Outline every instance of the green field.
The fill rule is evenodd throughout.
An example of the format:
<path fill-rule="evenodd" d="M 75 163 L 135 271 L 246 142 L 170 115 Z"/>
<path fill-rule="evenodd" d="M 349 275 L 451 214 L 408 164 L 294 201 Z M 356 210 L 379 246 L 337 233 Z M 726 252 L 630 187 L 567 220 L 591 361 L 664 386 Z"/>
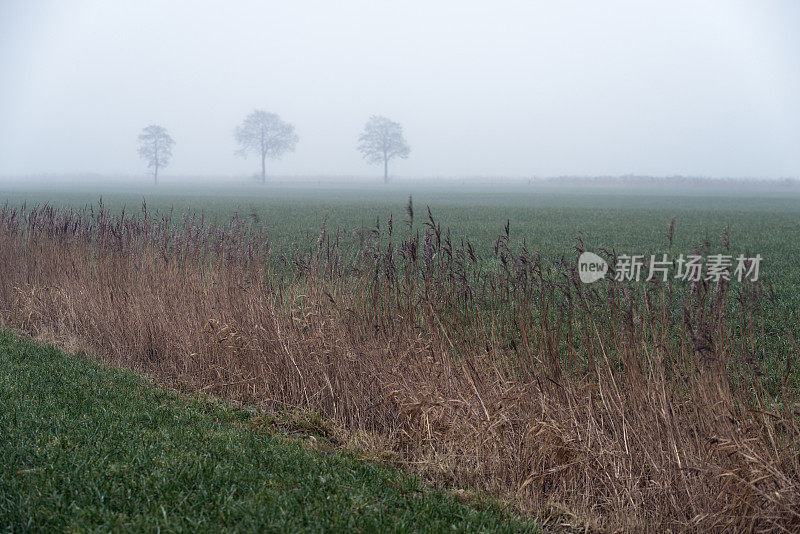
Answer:
<path fill-rule="evenodd" d="M 274 243 L 285 244 L 316 236 L 326 219 L 328 228 L 341 228 L 347 238 L 357 229 L 374 226 L 379 219 L 383 225 L 392 214 L 396 228 L 402 228 L 409 196 L 413 197 L 417 226 L 426 218 L 425 207 L 430 207 L 436 220 L 451 231 L 455 239 L 467 238 L 486 255 L 510 219 L 512 242 L 526 242 L 530 250 L 538 250 L 548 260 L 570 252 L 579 233 L 589 249 L 603 247 L 623 252 L 645 254 L 666 249 L 665 231 L 673 218 L 677 219 L 673 253 L 691 253 L 695 245 L 706 239 L 718 246 L 723 227 L 730 226 L 732 251 L 763 254 L 765 279 L 780 283 L 786 281 L 800 281 L 800 268 L 794 260 L 800 251 L 800 190 L 692 188 L 567 188 L 503 185 L 491 188 L 455 184 L 451 186 L 305 186 L 231 186 L 224 188 L 159 187 L 65 187 L 0 189 L 0 202 L 79 207 L 97 203 L 101 196 L 105 206 L 113 210 L 137 211 L 145 198 L 149 210 L 202 213 L 212 219 L 226 220 L 237 212 L 244 217 L 255 217 L 267 226 Z"/>
<path fill-rule="evenodd" d="M 85 357 L 68 355 L 48 346 L 38 346 L 0 329 L 0 529 L 8 532 L 109 530 L 215 532 L 222 530 L 344 532 L 348 531 L 503 532 L 533 531 L 533 527 L 507 515 L 495 505 L 487 504 L 479 510 L 465 506 L 440 490 L 429 490 L 416 479 L 329 449 L 301 446 L 306 437 L 281 434 L 255 421 L 250 413 L 212 399 L 194 399 L 156 388 L 134 372 L 103 367 Z"/>
<path fill-rule="evenodd" d="M 275 242 L 284 243 L 317 234 L 327 217 L 328 228 L 340 227 L 348 232 L 385 221 L 393 214 L 396 227 L 404 220 L 409 196 L 413 197 L 417 223 L 422 223 L 428 206 L 442 226 L 451 229 L 455 238 L 466 237 L 487 252 L 509 219 L 514 242 L 525 239 L 530 248 L 552 257 L 569 250 L 580 232 L 588 245 L 642 253 L 665 247 L 664 233 L 672 218 L 676 218 L 675 252 L 690 252 L 693 246 L 707 238 L 716 243 L 725 225 L 730 225 L 732 245 L 738 249 L 762 252 L 771 266 L 769 274 L 785 278 L 786 259 L 800 248 L 800 190 L 692 188 L 577 188 L 503 185 L 491 188 L 455 184 L 451 186 L 300 186 L 158 187 L 87 187 L 11 188 L 0 186 L 0 202 L 79 207 L 97 203 L 101 196 L 105 206 L 113 210 L 139 211 L 144 198 L 150 211 L 203 212 L 208 218 L 227 219 L 236 212 L 245 217 L 257 216 L 268 227 Z"/>

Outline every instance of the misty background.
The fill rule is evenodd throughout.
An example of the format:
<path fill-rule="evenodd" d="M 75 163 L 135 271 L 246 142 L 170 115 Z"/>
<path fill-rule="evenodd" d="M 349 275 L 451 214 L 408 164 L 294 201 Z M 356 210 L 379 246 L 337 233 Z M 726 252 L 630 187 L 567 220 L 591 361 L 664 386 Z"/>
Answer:
<path fill-rule="evenodd" d="M 0 8 L 0 176 L 66 172 L 146 175 L 146 165 L 137 155 L 136 137 L 147 124 L 162 124 L 176 140 L 174 156 L 164 175 L 252 175 L 260 170 L 257 158 L 236 158 L 233 130 L 254 108 L 267 110 L 294 124 L 300 139 L 296 151 L 269 165 L 269 174 L 379 176 L 383 170 L 367 165 L 356 150 L 358 136 L 370 114 L 380 114 L 402 123 L 412 151 L 409 160 L 393 160 L 391 173 L 403 176 L 522 176 L 647 174 L 779 178 L 800 175 L 800 1 L 542 1 L 450 2 L 318 1 L 268 2 L 46 1 L 2 0 Z"/>

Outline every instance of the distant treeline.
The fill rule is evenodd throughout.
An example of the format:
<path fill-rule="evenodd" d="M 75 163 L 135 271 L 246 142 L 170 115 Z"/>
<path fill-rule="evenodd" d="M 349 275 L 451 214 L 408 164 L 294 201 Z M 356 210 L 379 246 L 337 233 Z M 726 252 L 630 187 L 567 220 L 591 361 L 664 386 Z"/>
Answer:
<path fill-rule="evenodd" d="M 717 187 L 721 186 L 728 187 L 732 186 L 739 187 L 745 186 L 750 187 L 771 187 L 794 188 L 800 187 L 800 180 L 793 178 L 765 179 L 747 178 L 717 178 L 675 175 L 677 176 L 663 176 L 623 175 L 625 176 L 599 176 L 595 177 L 581 176 L 565 176 L 542 178 L 533 178 L 532 183 L 544 185 L 570 185 L 593 186 L 658 186 Z"/>
<path fill-rule="evenodd" d="M 557 176 L 551 177 L 529 176 L 410 176 L 396 177 L 396 184 L 444 186 L 451 184 L 478 186 L 553 186 L 596 187 L 715 187 L 800 189 L 800 178 L 763 179 L 755 178 L 719 178 L 688 176 L 655 176 L 635 175 L 613 176 Z M 0 175 L 0 185 L 59 185 L 69 184 L 89 186 L 104 185 L 141 185 L 141 176 L 130 174 L 74 173 L 40 173 L 25 175 Z M 365 175 L 323 174 L 309 175 L 273 175 L 269 183 L 275 185 L 308 185 L 313 184 L 340 185 L 365 185 L 374 182 L 374 177 Z M 166 182 L 173 185 L 188 184 L 226 185 L 255 183 L 262 180 L 259 174 L 201 175 L 173 175 L 166 176 Z"/>

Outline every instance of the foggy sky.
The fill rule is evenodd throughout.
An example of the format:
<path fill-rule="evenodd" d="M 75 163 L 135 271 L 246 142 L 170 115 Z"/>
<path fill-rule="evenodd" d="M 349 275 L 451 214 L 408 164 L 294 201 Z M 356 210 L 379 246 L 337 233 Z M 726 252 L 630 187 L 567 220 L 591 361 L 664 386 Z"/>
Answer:
<path fill-rule="evenodd" d="M 792 1 L 500 1 L 263 1 L 259 2 L 51 1 L 1 0 L 0 5 L 0 174 L 87 172 L 144 174 L 147 169 L 136 153 L 136 137 L 145 125 L 163 124 L 177 141 L 173 161 L 163 174 L 251 174 L 259 171 L 257 158 L 236 158 L 233 129 L 254 108 L 273 112 L 295 125 L 300 141 L 295 152 L 270 165 L 268 173 L 380 175 L 381 169 L 367 165 L 356 150 L 358 134 L 371 113 L 385 115 L 403 124 L 412 156 L 391 166 L 394 174 L 409 176 L 518 176 L 635 174 L 775 177 L 800 176 L 800 2 Z"/>

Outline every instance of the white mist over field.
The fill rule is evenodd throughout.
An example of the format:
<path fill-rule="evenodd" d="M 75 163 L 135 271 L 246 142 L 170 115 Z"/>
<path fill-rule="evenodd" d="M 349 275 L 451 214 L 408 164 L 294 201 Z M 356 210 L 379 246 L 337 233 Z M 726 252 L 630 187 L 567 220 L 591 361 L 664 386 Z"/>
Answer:
<path fill-rule="evenodd" d="M 269 164 L 269 172 L 284 175 L 381 175 L 383 169 L 367 165 L 357 151 L 358 137 L 370 114 L 384 115 L 402 124 L 411 150 L 409 159 L 392 162 L 392 172 L 404 176 L 498 176 L 670 174 L 775 178 L 800 174 L 800 5 L 794 1 L 562 1 L 337 1 L 248 2 L 78 1 L 73 2 L 5 0 L 0 5 L 0 175 L 67 173 L 145 174 L 148 170 L 136 153 L 136 137 L 152 122 L 164 126 L 176 141 L 168 175 L 252 174 L 260 171 L 258 157 L 236 158 L 233 130 L 255 108 L 274 113 L 295 126 L 299 140 L 296 150 Z"/>

